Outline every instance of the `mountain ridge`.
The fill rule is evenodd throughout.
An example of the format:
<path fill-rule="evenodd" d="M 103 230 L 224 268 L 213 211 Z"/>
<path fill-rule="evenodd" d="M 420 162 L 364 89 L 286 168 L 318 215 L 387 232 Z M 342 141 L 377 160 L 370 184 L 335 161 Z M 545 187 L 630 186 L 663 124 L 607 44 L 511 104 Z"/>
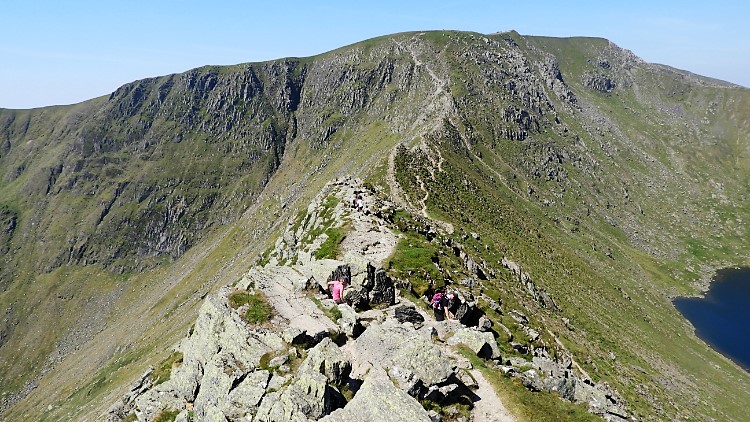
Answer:
<path fill-rule="evenodd" d="M 643 351 L 667 356 L 649 327 L 627 327 L 608 317 L 601 303 L 587 303 L 588 296 L 620 306 L 627 315 L 647 314 L 653 324 L 664 317 L 661 335 L 685 324 L 659 297 L 693 293 L 719 262 L 742 264 L 747 230 L 740 205 L 748 193 L 739 170 L 747 168 L 748 90 L 700 84 L 682 73 L 661 73 L 662 68 L 639 63 L 611 43 L 526 37 L 511 32 L 493 35 L 438 31 L 389 35 L 309 58 L 200 69 L 131 83 L 107 96 L 69 107 L 0 112 L 3 142 L 0 148 L 1 196 L 9 250 L 2 272 L 2 307 L 12 310 L 0 329 L 3 358 L 23 344 L 18 335 L 39 330 L 24 317 L 43 300 L 19 307 L 19 297 L 45 298 L 41 284 L 58 285 L 56 294 L 85 308 L 85 277 L 75 276 L 83 263 L 111 290 L 147 281 L 140 274 L 159 274 L 179 265 L 194 269 L 168 283 L 181 299 L 163 299 L 168 308 L 196 310 L 201 295 L 224 276 L 240 274 L 264 249 L 257 240 L 271 233 L 329 179 L 348 173 L 368 174 L 372 182 L 400 196 L 407 209 L 452 223 L 459 232 L 469 226 L 490 243 L 489 266 L 505 255 L 527 267 L 534 280 L 596 337 L 615 344 L 603 326 L 619 326 L 632 346 L 604 347 L 557 321 L 548 327 L 596 351 L 590 359 L 606 376 L 630 386 L 623 393 L 632 400 L 634 379 L 649 387 L 643 414 L 676 415 L 681 407 L 700 414 L 716 414 L 705 402 L 684 407 L 692 388 L 679 383 L 687 363 L 658 358 L 651 368 Z M 733 377 L 740 376 L 692 339 L 681 344 L 713 362 Z M 114 302 L 133 313 L 136 297 L 124 293 Z M 151 337 L 149 351 L 133 354 L 133 363 L 169 345 L 156 346 Z M 32 374 L 32 359 L 4 373 Z M 160 314 L 160 298 L 148 298 L 146 312 Z M 285 100 L 301 77 L 300 102 Z M 632 365 L 608 362 L 611 347 Z M 393 155 L 393 189 L 386 182 L 388 157 Z M 176 332 L 149 318 L 148 330 Z M 20 385 L 3 378 L 3 392 L 22 390 Z M 59 386 L 61 390 L 79 398 L 83 387 Z M 197 253 L 205 238 L 217 239 L 212 249 Z M 683 385 L 672 394 L 658 385 Z M 646 381 L 636 366 L 660 381 Z M 519 291 L 504 299 L 524 302 Z M 254 213 L 264 222 L 262 227 L 248 217 Z M 77 221 L 50 219 L 68 214 Z M 57 276 L 70 269 L 71 281 Z M 740 411 L 727 402 L 718 406 Z M 232 261 L 238 249 L 246 255 Z M 185 315 L 177 326 L 189 326 Z M 85 115 L 102 106 L 92 119 Z M 108 271 L 94 270 L 104 262 Z M 49 355 L 49 345 L 38 356 Z"/>

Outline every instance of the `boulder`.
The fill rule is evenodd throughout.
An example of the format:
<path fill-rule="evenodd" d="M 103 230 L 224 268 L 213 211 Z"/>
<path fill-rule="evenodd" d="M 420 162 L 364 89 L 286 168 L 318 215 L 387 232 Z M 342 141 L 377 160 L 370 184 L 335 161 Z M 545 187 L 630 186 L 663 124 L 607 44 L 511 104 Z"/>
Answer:
<path fill-rule="evenodd" d="M 384 269 L 380 268 L 375 271 L 373 275 L 372 286 L 370 290 L 370 300 L 371 304 L 384 304 L 390 306 L 395 304 L 395 288 L 392 280 L 386 273 Z M 368 265 L 368 280 L 370 276 L 370 271 L 371 265 Z"/>
<path fill-rule="evenodd" d="M 427 338 L 420 332 L 406 328 L 398 324 L 391 325 L 385 323 L 381 325 L 373 324 L 349 346 L 354 358 L 361 362 L 366 362 L 374 368 L 383 368 L 388 369 L 397 368 L 402 373 L 413 373 L 416 380 L 420 381 L 426 387 L 442 383 L 448 379 L 454 372 L 453 361 L 446 356 Z"/>
<path fill-rule="evenodd" d="M 544 391 L 545 385 L 543 380 L 536 370 L 530 369 L 518 375 L 524 386 L 531 391 L 537 392 Z"/>
<path fill-rule="evenodd" d="M 475 353 L 479 356 L 486 359 L 497 359 L 501 357 L 494 337 L 491 332 L 483 332 L 468 328 L 464 328 L 457 331 L 448 341 L 448 345 L 454 345 L 463 344 L 470 348 Z"/>
<path fill-rule="evenodd" d="M 292 421 L 307 422 L 309 418 L 316 420 L 329 413 L 333 410 L 334 398 L 332 391 L 327 385 L 327 378 L 319 372 L 314 370 L 300 370 L 291 384 L 282 391 L 269 393 L 262 399 L 254 420 L 259 422 Z"/>
<path fill-rule="evenodd" d="M 324 422 L 348 422 L 352 421 L 367 422 L 399 422 L 403 421 L 424 422 L 431 422 L 430 417 L 425 409 L 420 405 L 418 401 L 399 388 L 395 387 L 383 369 L 373 368 L 354 398 L 344 407 L 335 411 L 320 420 Z"/>
<path fill-rule="evenodd" d="M 351 362 L 346 359 L 341 350 L 328 338 L 326 338 L 308 352 L 308 356 L 302 364 L 299 370 L 303 372 L 317 371 L 324 375 L 331 384 L 342 385 L 347 378 L 352 368 Z"/>
<path fill-rule="evenodd" d="M 446 341 L 458 331 L 465 328 L 459 321 L 453 320 L 444 320 L 446 321 L 432 322 L 431 323 L 437 332 L 437 337 L 442 341 Z"/>
<path fill-rule="evenodd" d="M 230 390 L 225 405 L 222 409 L 223 413 L 231 420 L 241 420 L 246 419 L 255 413 L 260 402 L 265 393 L 269 384 L 270 374 L 267 370 L 258 370 L 249 374 L 234 388 Z"/>
<path fill-rule="evenodd" d="M 485 316 L 481 316 L 479 320 L 477 325 L 477 329 L 480 331 L 487 332 L 485 331 L 490 331 L 493 324 L 491 320 Z"/>
<path fill-rule="evenodd" d="M 415 307 L 411 306 L 404 305 L 398 306 L 395 310 L 395 317 L 398 321 L 402 323 L 407 322 L 414 324 L 422 324 L 425 320 L 424 318 Z"/>
<path fill-rule="evenodd" d="M 344 297 L 346 303 L 350 304 L 354 309 L 359 310 L 365 310 L 369 309 L 370 305 L 370 298 L 368 290 L 365 288 L 357 289 L 353 288 L 349 288 L 345 290 Z"/>
<path fill-rule="evenodd" d="M 360 335 L 364 328 L 360 322 L 360 319 L 357 313 L 352 307 L 347 304 L 338 304 L 337 306 L 342 315 L 337 321 L 337 323 L 343 333 L 351 338 L 355 338 Z"/>

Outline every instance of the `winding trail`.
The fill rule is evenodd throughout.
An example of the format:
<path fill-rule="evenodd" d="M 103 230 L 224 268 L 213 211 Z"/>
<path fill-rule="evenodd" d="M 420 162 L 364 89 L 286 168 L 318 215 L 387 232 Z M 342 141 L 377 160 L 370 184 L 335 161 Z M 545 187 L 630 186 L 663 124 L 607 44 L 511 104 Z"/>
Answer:
<path fill-rule="evenodd" d="M 495 390 L 479 369 L 474 368 L 467 370 L 476 381 L 478 388 L 473 392 L 478 396 L 471 413 L 471 422 L 516 422 L 516 420 L 505 406 Z M 390 232 L 383 221 L 379 221 L 377 218 L 354 212 L 352 216 L 353 230 L 347 237 L 349 243 L 342 243 L 343 249 L 356 253 L 362 253 L 370 251 L 371 247 L 355 249 L 350 246 L 364 241 L 363 239 L 372 238 L 373 233 L 378 233 L 381 237 L 385 232 L 391 235 L 383 237 L 389 240 L 376 242 L 380 248 L 375 256 L 369 255 L 369 259 L 385 258 L 391 254 L 395 248 L 395 237 Z M 432 343 L 446 355 L 458 360 L 464 359 L 448 345 L 443 343 Z M 422 200 L 424 217 L 428 218 L 424 204 L 428 197 L 429 193 L 420 179 L 418 179 L 422 188 L 425 192 L 425 196 Z M 351 186 L 345 186 L 341 191 L 344 198 L 348 198 L 355 189 Z M 439 324 L 430 314 L 420 311 L 429 324 Z M 367 362 L 353 362 L 354 367 L 368 368 Z M 350 355 L 355 361 L 357 356 Z"/>

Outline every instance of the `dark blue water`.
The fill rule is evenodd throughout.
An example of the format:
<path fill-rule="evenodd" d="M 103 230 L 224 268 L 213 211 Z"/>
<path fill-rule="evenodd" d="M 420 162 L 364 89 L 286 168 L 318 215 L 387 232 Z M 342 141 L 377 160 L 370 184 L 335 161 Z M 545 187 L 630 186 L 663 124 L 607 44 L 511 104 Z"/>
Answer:
<path fill-rule="evenodd" d="M 697 336 L 704 340 L 716 350 L 729 358 L 750 373 L 750 267 L 742 269 L 725 269 L 718 272 L 704 298 L 676 298 L 673 302 L 676 307 L 695 327 Z"/>

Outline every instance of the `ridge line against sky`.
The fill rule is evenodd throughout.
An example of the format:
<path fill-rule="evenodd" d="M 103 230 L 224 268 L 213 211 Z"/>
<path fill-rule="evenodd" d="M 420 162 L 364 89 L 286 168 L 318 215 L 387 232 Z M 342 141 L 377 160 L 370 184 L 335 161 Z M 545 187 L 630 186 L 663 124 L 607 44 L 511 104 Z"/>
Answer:
<path fill-rule="evenodd" d="M 266 3 L 235 0 L 205 3 L 193 0 L 69 1 L 40 0 L 4 4 L 0 21 L 0 107 L 21 109 L 78 102 L 108 94 L 124 84 L 135 80 L 181 72 L 205 65 L 225 65 L 261 61 L 293 56 L 302 57 L 318 54 L 373 37 L 407 31 L 449 29 L 491 33 L 513 29 L 524 35 L 603 37 L 631 51 L 648 62 L 659 63 L 750 88 L 750 5 L 739 1 L 715 1 L 711 2 L 673 1 L 660 2 L 635 0 L 615 5 L 589 1 L 560 2 L 460 1 L 382 1 L 370 4 L 339 1 Z"/>

